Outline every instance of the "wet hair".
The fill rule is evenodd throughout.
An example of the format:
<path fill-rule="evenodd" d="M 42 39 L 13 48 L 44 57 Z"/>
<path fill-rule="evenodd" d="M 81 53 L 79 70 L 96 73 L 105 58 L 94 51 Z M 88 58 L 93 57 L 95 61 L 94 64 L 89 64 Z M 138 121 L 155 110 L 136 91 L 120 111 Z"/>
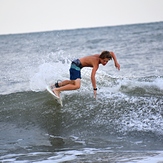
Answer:
<path fill-rule="evenodd" d="M 111 60 L 112 58 L 112 57 L 109 51 L 104 51 L 100 54 L 99 58 L 103 59 L 107 58 Z"/>

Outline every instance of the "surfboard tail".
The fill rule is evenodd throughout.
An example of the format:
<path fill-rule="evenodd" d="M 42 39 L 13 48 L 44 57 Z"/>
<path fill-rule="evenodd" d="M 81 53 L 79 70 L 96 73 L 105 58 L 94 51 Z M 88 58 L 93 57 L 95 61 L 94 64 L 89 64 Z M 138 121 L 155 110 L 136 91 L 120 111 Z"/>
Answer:
<path fill-rule="evenodd" d="M 63 108 L 63 105 L 61 97 L 60 98 L 54 94 L 50 86 L 47 86 L 46 89 L 53 97 Z"/>

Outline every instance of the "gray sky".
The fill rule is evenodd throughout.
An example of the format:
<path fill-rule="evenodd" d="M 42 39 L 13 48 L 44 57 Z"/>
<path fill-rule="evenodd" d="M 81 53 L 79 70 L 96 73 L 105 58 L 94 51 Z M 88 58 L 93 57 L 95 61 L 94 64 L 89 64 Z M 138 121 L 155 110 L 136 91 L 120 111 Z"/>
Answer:
<path fill-rule="evenodd" d="M 163 0 L 0 0 L 0 34 L 22 33 L 31 32 L 52 30 L 63 29 L 71 29 L 78 28 L 106 26 L 115 25 L 129 24 L 142 23 L 150 22 L 163 21 Z"/>

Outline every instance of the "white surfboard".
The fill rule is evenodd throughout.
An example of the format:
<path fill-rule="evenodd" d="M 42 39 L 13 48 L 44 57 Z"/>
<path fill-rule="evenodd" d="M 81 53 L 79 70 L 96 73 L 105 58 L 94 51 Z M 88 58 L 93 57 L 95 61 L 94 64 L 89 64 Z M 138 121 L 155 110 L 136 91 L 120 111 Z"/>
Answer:
<path fill-rule="evenodd" d="M 47 86 L 46 89 L 54 98 L 61 106 L 63 106 L 62 101 L 62 99 L 55 95 L 52 90 L 50 86 Z"/>

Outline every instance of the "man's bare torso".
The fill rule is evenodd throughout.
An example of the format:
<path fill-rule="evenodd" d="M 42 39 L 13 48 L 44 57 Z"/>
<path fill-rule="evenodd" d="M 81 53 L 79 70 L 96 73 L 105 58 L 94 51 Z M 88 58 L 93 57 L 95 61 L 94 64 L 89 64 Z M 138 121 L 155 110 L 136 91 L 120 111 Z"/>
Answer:
<path fill-rule="evenodd" d="M 100 56 L 99 54 L 95 54 L 95 55 L 88 56 L 81 58 L 80 57 L 80 61 L 83 67 L 94 67 L 96 65 L 97 67 L 100 63 L 99 55 Z"/>

